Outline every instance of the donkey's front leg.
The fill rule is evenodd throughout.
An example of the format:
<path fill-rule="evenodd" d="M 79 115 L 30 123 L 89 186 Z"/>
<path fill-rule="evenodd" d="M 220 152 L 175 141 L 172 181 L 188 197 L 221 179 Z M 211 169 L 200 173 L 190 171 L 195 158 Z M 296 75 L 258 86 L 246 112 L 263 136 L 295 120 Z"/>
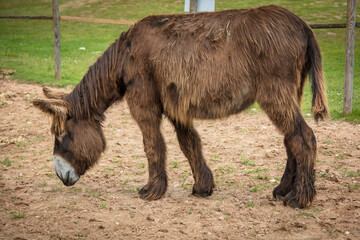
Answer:
<path fill-rule="evenodd" d="M 160 104 L 156 104 L 156 101 L 145 97 L 149 95 L 145 95 L 140 96 L 132 94 L 128 94 L 128 103 L 131 113 L 141 130 L 143 137 L 144 149 L 148 162 L 149 177 L 148 182 L 139 192 L 140 198 L 150 200 L 160 199 L 165 193 L 167 189 L 167 176 L 165 168 L 166 166 L 166 148 L 164 140 L 160 130 L 160 127 L 162 119 L 162 108 Z"/>
<path fill-rule="evenodd" d="M 195 182 L 193 188 L 193 195 L 200 196 L 204 197 L 212 195 L 214 187 L 215 187 L 214 180 L 211 170 L 208 167 L 202 154 L 202 147 L 200 138 L 197 132 L 193 126 L 184 126 L 173 121 L 173 124 L 175 128 L 181 149 L 184 154 L 187 158 L 191 167 Z"/>
<path fill-rule="evenodd" d="M 149 176 L 148 183 L 140 190 L 139 194 L 140 198 L 149 200 L 153 200 L 160 199 L 165 193 L 167 189 L 167 176 L 165 168 L 166 164 L 165 162 L 166 158 L 166 148 L 164 140 L 162 135 L 160 131 L 160 126 L 157 124 L 147 124 L 144 126 L 140 126 L 143 134 L 144 149 L 148 160 L 148 164 Z"/>

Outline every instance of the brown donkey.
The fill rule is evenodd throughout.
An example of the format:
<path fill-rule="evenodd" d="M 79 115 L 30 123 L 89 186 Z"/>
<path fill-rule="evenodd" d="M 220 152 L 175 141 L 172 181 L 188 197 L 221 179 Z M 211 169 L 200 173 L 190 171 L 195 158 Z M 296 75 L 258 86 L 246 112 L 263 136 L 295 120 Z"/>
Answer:
<path fill-rule="evenodd" d="M 323 119 L 328 113 L 320 51 L 318 44 L 309 26 L 294 14 L 283 8 L 275 6 L 268 6 L 259 8 L 195 14 L 150 16 L 138 22 L 116 40 L 90 68 L 83 78 L 70 94 L 54 93 L 44 87 L 44 93 L 48 99 L 40 99 L 33 101 L 34 105 L 53 116 L 51 131 L 55 135 L 54 158 L 54 165 L 56 172 L 65 185 L 72 185 L 92 166 L 97 162 L 106 145 L 101 125 L 104 120 L 104 113 L 110 105 L 125 98 L 131 113 L 142 131 L 145 152 L 148 159 L 149 171 L 148 183 L 138 192 L 141 198 L 152 200 L 161 198 L 167 190 L 166 157 L 166 148 L 160 128 L 163 114 L 171 121 L 175 128 L 181 149 L 189 161 L 194 177 L 193 195 L 208 196 L 212 194 L 214 187 L 214 178 L 203 157 L 201 140 L 193 125 L 193 119 L 208 119 L 221 118 L 241 112 L 256 101 L 276 126 L 285 136 L 284 142 L 288 157 L 285 171 L 280 183 L 273 191 L 274 197 L 282 199 L 290 206 L 303 208 L 311 203 L 316 193 L 314 183 L 315 179 L 314 166 L 316 155 L 316 141 L 313 132 L 303 118 L 300 107 L 305 81 L 309 74 L 312 85 L 312 112 L 315 119 Z"/>

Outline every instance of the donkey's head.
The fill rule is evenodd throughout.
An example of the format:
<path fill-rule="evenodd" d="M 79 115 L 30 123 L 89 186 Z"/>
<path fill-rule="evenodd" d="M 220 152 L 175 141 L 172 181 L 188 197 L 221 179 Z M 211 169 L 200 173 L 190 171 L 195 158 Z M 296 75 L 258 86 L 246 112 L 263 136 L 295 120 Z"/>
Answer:
<path fill-rule="evenodd" d="M 70 102 L 66 100 L 66 94 L 54 93 L 44 86 L 43 90 L 47 99 L 37 99 L 33 101 L 33 104 L 44 112 L 52 116 L 52 120 L 51 131 L 55 138 L 53 157 L 54 161 L 54 167 L 58 177 L 61 179 L 66 186 L 74 185 L 85 172 L 96 163 L 102 153 L 105 149 L 106 145 L 100 122 L 95 120 L 87 119 L 77 119 L 72 116 L 72 107 Z"/>

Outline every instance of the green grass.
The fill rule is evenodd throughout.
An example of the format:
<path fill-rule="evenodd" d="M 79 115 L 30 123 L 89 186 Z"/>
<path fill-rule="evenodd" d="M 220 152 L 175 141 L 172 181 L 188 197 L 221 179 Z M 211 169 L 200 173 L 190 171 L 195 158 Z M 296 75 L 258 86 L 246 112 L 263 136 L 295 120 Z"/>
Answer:
<path fill-rule="evenodd" d="M 60 25 L 61 39 L 62 81 L 54 81 L 53 39 L 52 22 L 47 20 L 20 20 L 0 19 L 0 69 L 13 69 L 17 72 L 12 76 L 21 81 L 34 82 L 46 85 L 55 85 L 59 86 L 76 85 L 82 78 L 88 68 L 101 54 L 122 32 L 126 30 L 131 26 L 94 23 L 77 22 L 62 20 Z M 109 0 L 97 1 L 83 1 L 75 3 L 71 0 L 61 0 L 60 5 L 60 15 L 135 21 L 152 14 L 183 13 L 183 1 L 169 0 L 143 0 L 113 1 Z M 322 51 L 324 71 L 327 84 L 327 90 L 330 111 L 333 119 L 342 119 L 345 46 L 345 29 L 323 29 L 314 30 Z M 256 7 L 261 5 L 276 4 L 287 8 L 309 23 L 338 23 L 346 21 L 346 8 L 345 1 L 327 0 L 313 1 L 307 0 L 301 1 L 297 0 L 293 1 L 287 0 L 260 1 L 246 0 L 241 1 L 219 0 L 216 3 L 216 10 Z M 13 0 L 0 0 L 0 15 L 51 15 L 51 1 L 35 0 L 31 1 Z M 355 44 L 355 59 L 353 105 L 353 113 L 344 119 L 351 121 L 360 122 L 360 57 L 360 44 Z M 307 83 L 305 90 L 302 109 L 305 115 L 311 112 L 311 92 Z M 360 43 L 360 31 L 357 27 L 355 35 L 355 43 Z M 360 4 L 357 4 L 357 19 L 360 19 Z M 78 49 L 85 46 L 85 50 Z"/>
<path fill-rule="evenodd" d="M 246 207 L 251 207 L 252 209 L 255 205 L 255 203 L 254 202 L 248 202 L 247 204 L 246 202 Z"/>
<path fill-rule="evenodd" d="M 10 158 L 6 157 L 5 157 L 3 161 L 0 161 L 0 163 L 6 166 L 11 166 L 12 161 L 8 159 Z"/>
<path fill-rule="evenodd" d="M 20 219 L 25 217 L 26 215 L 26 213 L 24 212 L 18 211 L 20 212 L 13 212 L 11 213 L 12 217 L 12 219 Z"/>

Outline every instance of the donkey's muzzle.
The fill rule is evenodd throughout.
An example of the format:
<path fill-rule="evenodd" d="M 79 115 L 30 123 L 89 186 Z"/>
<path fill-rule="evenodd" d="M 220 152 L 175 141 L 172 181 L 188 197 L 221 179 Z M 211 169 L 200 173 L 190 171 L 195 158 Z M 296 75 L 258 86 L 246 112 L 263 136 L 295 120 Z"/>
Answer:
<path fill-rule="evenodd" d="M 54 156 L 53 158 L 54 160 L 54 168 L 58 177 L 59 177 L 66 186 L 71 186 L 75 184 L 79 179 L 80 177 L 76 172 L 74 168 L 66 161 L 62 158 L 58 156 Z"/>

